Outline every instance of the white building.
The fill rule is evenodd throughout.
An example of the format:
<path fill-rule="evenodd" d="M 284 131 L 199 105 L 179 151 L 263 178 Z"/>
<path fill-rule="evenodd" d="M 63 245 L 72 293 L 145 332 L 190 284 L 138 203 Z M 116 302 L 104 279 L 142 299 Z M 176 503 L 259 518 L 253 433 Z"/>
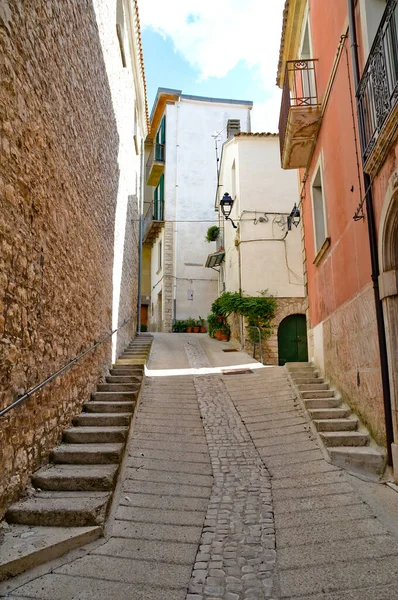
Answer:
<path fill-rule="evenodd" d="M 296 171 L 283 171 L 280 166 L 279 143 L 277 134 L 264 133 L 260 134 L 238 133 L 227 140 L 223 145 L 216 201 L 217 206 L 226 191 L 234 201 L 230 217 L 236 225 L 236 230 L 230 221 L 225 221 L 220 211 L 220 236 L 213 248 L 213 256 L 209 256 L 207 264 L 219 268 L 219 292 L 241 290 L 245 296 L 257 296 L 264 290 L 278 299 L 278 305 L 274 334 L 267 342 L 267 362 L 284 364 L 287 359 L 294 360 L 294 352 L 298 354 L 296 360 L 306 360 L 305 311 L 306 306 L 302 257 L 302 226 L 288 228 L 288 218 L 296 202 L 298 182 Z M 294 341 L 291 348 L 286 348 L 286 337 Z"/>
<path fill-rule="evenodd" d="M 208 98 L 184 95 L 179 90 L 159 89 L 151 115 L 151 129 L 146 141 L 147 154 L 146 193 L 144 210 L 143 302 L 147 299 L 147 323 L 150 330 L 171 331 L 173 321 L 189 318 L 207 317 L 210 307 L 218 292 L 218 274 L 203 267 L 210 247 L 205 238 L 208 228 L 218 222 L 214 204 L 214 191 L 217 180 L 217 161 L 216 144 L 219 149 L 227 137 L 227 121 L 232 120 L 239 121 L 241 130 L 250 131 L 250 112 L 253 102 L 233 100 Z"/>

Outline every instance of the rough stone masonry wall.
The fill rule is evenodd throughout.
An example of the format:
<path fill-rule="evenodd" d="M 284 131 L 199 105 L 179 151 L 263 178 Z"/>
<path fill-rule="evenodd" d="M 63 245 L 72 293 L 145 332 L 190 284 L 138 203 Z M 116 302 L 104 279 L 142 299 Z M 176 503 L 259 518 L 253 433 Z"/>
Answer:
<path fill-rule="evenodd" d="M 376 319 L 373 289 L 370 284 L 357 296 L 334 312 L 323 324 L 323 333 L 325 376 L 336 386 L 343 398 L 361 418 L 367 426 L 378 443 L 385 444 L 385 428 L 383 398 Z"/>
<path fill-rule="evenodd" d="M 117 149 L 118 139 L 109 89 L 91 0 L 23 0 L 3 0 L 0 4 L 0 128 L 0 406 L 5 407 L 21 393 L 33 387 L 111 329 L 113 240 L 115 207 L 118 185 Z M 0 418 L 0 519 L 10 499 L 20 492 L 32 471 L 47 458 L 49 450 L 59 441 L 61 432 L 94 388 L 110 357 L 109 342 L 87 357 L 67 374 L 30 398 L 24 405 Z"/>
<path fill-rule="evenodd" d="M 139 250 L 139 223 L 138 200 L 137 195 L 129 195 L 127 204 L 126 223 L 123 254 L 122 276 L 120 287 L 120 297 L 118 311 L 118 325 L 120 325 L 133 314 L 137 312 L 138 294 Z M 136 316 L 118 331 L 116 339 L 116 356 L 119 356 L 134 336 L 136 331 L 137 318 Z"/>

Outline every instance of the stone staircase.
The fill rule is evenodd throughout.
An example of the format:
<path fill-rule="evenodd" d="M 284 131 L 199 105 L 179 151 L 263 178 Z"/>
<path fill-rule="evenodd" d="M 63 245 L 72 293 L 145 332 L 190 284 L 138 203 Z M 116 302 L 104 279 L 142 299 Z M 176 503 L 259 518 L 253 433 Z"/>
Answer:
<path fill-rule="evenodd" d="M 35 472 L 31 478 L 31 486 L 27 492 L 27 497 L 10 506 L 6 514 L 6 522 L 0 529 L 3 538 L 0 549 L 0 581 L 50 559 L 101 536 L 111 501 L 128 436 L 129 428 L 142 383 L 144 366 L 150 351 L 153 336 L 143 334 L 135 338 L 110 371 L 105 382 L 98 385 L 90 400 L 83 405 L 82 412 L 73 419 L 72 426 L 63 432 L 61 444 L 52 451 L 49 464 Z M 32 539 L 41 540 L 37 544 L 30 548 Z M 28 541 L 24 552 L 23 540 Z"/>
<path fill-rule="evenodd" d="M 383 475 L 386 463 L 386 453 L 372 439 L 368 431 L 348 405 L 343 403 L 337 392 L 330 388 L 329 384 L 319 376 L 319 373 L 311 363 L 287 363 L 285 366 L 289 373 L 292 382 L 316 430 L 319 439 L 324 446 L 333 464 L 343 467 L 354 474 L 374 480 L 378 479 Z"/>

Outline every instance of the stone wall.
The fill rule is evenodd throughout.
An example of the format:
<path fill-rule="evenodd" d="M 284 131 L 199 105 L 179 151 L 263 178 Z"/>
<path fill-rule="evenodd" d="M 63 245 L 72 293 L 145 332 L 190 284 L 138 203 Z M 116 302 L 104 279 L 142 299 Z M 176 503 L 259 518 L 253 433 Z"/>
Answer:
<path fill-rule="evenodd" d="M 370 284 L 355 298 L 338 309 L 327 319 L 323 323 L 323 338 L 325 369 L 325 376 L 336 386 L 343 398 L 362 419 L 368 427 L 375 438 L 380 444 L 385 444 L 385 430 L 382 385 L 380 371 L 376 317 L 374 301 L 373 289 Z"/>
<path fill-rule="evenodd" d="M 262 342 L 263 359 L 263 363 L 269 365 L 278 365 L 278 329 L 279 325 L 284 318 L 293 314 L 306 314 L 307 301 L 306 298 L 278 298 L 276 316 L 273 322 L 273 332 L 271 336 Z M 234 314 L 228 317 L 228 322 L 231 329 L 231 337 L 241 342 L 240 331 L 240 321 L 238 315 Z M 244 350 L 253 357 L 253 344 L 245 338 Z M 255 358 L 259 360 L 260 356 L 259 345 L 256 344 Z M 246 319 L 245 321 L 245 332 L 246 330 Z"/>
<path fill-rule="evenodd" d="M 122 325 L 124 321 L 136 313 L 138 301 L 138 285 L 139 259 L 139 222 L 138 199 L 136 195 L 129 195 L 127 204 L 125 234 L 124 238 L 122 267 L 120 287 L 119 305 L 117 310 L 118 318 L 117 326 Z M 118 331 L 116 338 L 116 356 L 119 356 L 126 347 L 136 332 L 137 319 L 135 315 L 127 324 Z"/>
<path fill-rule="evenodd" d="M 119 187 L 119 138 L 96 18 L 91 1 L 3 0 L 0 5 L 0 41 L 1 71 L 0 94 L 0 303 L 0 408 L 5 407 L 111 330 L 115 211 Z M 31 472 L 48 458 L 49 451 L 60 439 L 61 433 L 88 398 L 111 361 L 111 345 L 108 341 L 67 373 L 30 398 L 27 402 L 0 419 L 0 519 L 10 500 L 22 490 Z M 134 244 L 128 233 L 125 238 L 129 252 Z M 135 266 L 131 264 L 125 277 L 132 278 Z M 108 25 L 115 32 L 114 22 Z"/>

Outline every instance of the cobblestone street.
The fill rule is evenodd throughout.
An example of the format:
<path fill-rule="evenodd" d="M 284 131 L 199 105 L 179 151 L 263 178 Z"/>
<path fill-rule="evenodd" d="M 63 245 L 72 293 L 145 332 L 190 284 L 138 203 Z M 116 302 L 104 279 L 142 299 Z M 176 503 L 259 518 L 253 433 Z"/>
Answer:
<path fill-rule="evenodd" d="M 149 369 L 123 467 L 123 472 L 106 537 L 45 567 L 24 574 L 0 586 L 0 595 L 16 600 L 108 600 L 113 597 L 140 600 L 244 600 L 248 599 L 346 600 L 391 600 L 398 597 L 398 495 L 388 487 L 358 480 L 325 460 L 283 367 L 262 368 L 243 352 L 222 353 L 233 345 L 187 334 L 155 334 Z M 251 364 L 252 372 L 222 375 L 221 368 Z"/>

